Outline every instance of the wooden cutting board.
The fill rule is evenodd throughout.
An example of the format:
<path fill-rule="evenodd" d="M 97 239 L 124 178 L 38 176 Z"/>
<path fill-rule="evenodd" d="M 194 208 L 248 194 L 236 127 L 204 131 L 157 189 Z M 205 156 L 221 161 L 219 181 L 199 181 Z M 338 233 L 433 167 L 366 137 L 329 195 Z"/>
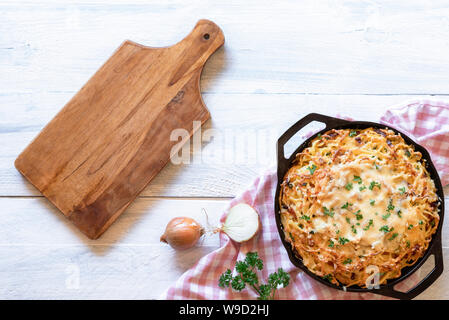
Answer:
<path fill-rule="evenodd" d="M 177 128 L 187 129 L 191 137 L 194 131 L 193 121 L 205 122 L 210 115 L 202 100 L 199 84 L 201 72 L 206 61 L 224 42 L 223 33 L 217 25 L 207 20 L 200 20 L 190 34 L 176 45 L 164 48 L 151 48 L 126 40 L 97 72 L 47 125 L 15 161 L 16 168 L 46 197 L 89 238 L 96 239 L 110 226 L 169 160 L 172 148 L 181 148 L 179 141 L 170 141 L 170 133 Z"/>

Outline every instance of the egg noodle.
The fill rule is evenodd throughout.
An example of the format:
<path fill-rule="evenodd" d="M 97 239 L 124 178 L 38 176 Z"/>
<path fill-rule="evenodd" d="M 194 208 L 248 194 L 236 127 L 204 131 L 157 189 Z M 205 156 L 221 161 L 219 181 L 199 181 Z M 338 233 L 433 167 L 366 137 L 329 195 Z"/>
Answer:
<path fill-rule="evenodd" d="M 389 129 L 368 128 L 363 130 L 355 129 L 330 130 L 312 140 L 309 146 L 296 155 L 296 159 L 284 177 L 281 187 L 280 198 L 280 215 L 285 237 L 292 246 L 293 250 L 311 272 L 337 285 L 366 287 L 371 274 L 369 266 L 376 266 L 379 271 L 379 284 L 384 284 L 387 280 L 399 277 L 403 268 L 414 264 L 426 251 L 439 222 L 439 200 L 434 182 L 430 177 L 421 154 L 405 142 L 402 137 Z"/>

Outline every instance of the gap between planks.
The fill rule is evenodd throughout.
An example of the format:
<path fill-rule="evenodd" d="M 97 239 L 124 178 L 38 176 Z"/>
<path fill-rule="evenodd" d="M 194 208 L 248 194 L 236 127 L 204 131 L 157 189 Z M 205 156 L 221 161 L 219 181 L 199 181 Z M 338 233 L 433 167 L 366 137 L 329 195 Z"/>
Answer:
<path fill-rule="evenodd" d="M 191 197 L 169 196 L 137 196 L 134 200 L 140 199 L 163 200 L 196 200 L 201 201 L 199 200 L 216 201 L 231 200 L 235 198 L 236 197 L 211 197 L 205 196 Z M 13 195 L 4 196 L 0 195 L 0 199 L 25 199 L 46 198 L 42 195 L 32 195 L 28 196 L 18 195 L 17 196 Z M 444 198 L 446 202 L 449 202 L 449 195 L 446 195 Z M 443 187 L 446 188 L 448 187 Z"/>
<path fill-rule="evenodd" d="M 439 96 L 449 96 L 449 93 L 442 93 L 428 92 L 418 93 L 414 92 L 406 93 L 408 92 L 398 93 L 388 93 L 376 92 L 372 93 L 354 92 L 339 93 L 337 92 L 316 92 L 312 91 L 308 92 L 300 92 L 302 91 L 294 92 L 286 92 L 256 91 L 252 92 L 230 91 L 201 91 L 201 95 L 313 95 L 320 96 L 318 95 L 327 96 L 426 96 L 430 97 Z M 6 94 L 0 94 L 0 96 L 15 95 L 24 95 L 37 94 L 42 92 L 30 91 L 10 91 Z M 43 92 L 48 94 L 75 94 L 79 91 L 73 90 L 49 90 Z"/>
<path fill-rule="evenodd" d="M 194 200 L 201 201 L 199 200 L 216 201 L 231 200 L 235 197 L 210 197 L 206 196 L 202 197 L 203 196 L 195 197 L 190 197 L 168 196 L 139 196 L 135 198 L 135 200 L 140 199 L 163 200 Z M 18 195 L 17 196 L 13 195 L 4 196 L 0 195 L 0 199 L 31 199 L 46 198 L 42 195 L 32 195 L 28 196 Z"/>

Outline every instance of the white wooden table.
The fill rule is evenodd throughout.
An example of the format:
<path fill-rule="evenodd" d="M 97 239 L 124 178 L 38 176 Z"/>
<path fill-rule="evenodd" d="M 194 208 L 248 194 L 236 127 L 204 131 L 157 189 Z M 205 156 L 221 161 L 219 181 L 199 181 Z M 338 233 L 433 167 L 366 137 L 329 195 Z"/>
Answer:
<path fill-rule="evenodd" d="M 227 202 L 247 185 L 265 168 L 274 164 L 275 140 L 285 129 L 309 112 L 347 115 L 360 120 L 377 120 L 390 105 L 417 98 L 449 99 L 449 1 L 404 1 L 394 4 L 389 1 L 280 1 L 274 2 L 229 0 L 224 2 L 166 0 L 150 1 L 96 1 L 92 3 L 81 1 L 70 2 L 1 1 L 0 6 L 0 299 L 107 298 L 155 298 L 201 257 L 218 247 L 218 237 L 209 237 L 197 248 L 184 252 L 176 252 L 158 241 L 168 219 L 187 214 L 205 224 L 200 208 L 206 208 L 212 220 L 217 220 Z M 203 73 L 201 85 L 204 99 L 213 117 L 203 128 L 203 133 L 214 134 L 210 142 L 204 142 L 201 149 L 192 151 L 190 164 L 167 166 L 128 209 L 99 240 L 91 241 L 79 232 L 14 169 L 13 162 L 17 155 L 126 38 L 149 46 L 167 46 L 182 39 L 200 18 L 208 18 L 216 22 L 224 31 L 227 43 L 208 62 Z M 434 284 L 418 298 L 449 299 L 449 271 L 445 272 Z M 448 223 L 446 218 L 443 240 L 447 270 L 449 253 Z M 258 148 L 248 137 L 255 137 Z"/>

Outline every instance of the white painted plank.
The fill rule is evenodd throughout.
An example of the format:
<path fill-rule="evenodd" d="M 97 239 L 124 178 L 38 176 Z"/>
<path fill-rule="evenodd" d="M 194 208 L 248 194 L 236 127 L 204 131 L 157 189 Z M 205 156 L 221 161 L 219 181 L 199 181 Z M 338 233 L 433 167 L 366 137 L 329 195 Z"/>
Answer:
<path fill-rule="evenodd" d="M 0 207 L 8 209 L 0 211 L 1 230 L 0 237 L 0 299 L 141 299 L 156 298 L 185 271 L 192 267 L 198 259 L 219 247 L 217 235 L 209 236 L 195 248 L 179 253 L 158 241 L 166 223 L 173 217 L 184 215 L 192 217 L 205 226 L 205 218 L 200 209 L 205 208 L 209 214 L 211 224 L 216 225 L 227 203 L 223 200 L 191 200 L 139 199 L 125 212 L 99 240 L 89 240 L 81 234 L 47 201 L 41 198 L 0 198 Z M 425 298 L 449 298 L 448 275 L 446 271 L 443 276 L 420 297 Z M 446 262 L 449 253 L 448 242 L 446 235 L 444 253 Z M 446 220 L 443 234 L 449 234 L 449 225 Z M 422 270 L 422 274 L 427 273 L 427 269 Z"/>
<path fill-rule="evenodd" d="M 207 226 L 206 216 L 202 211 L 203 207 L 208 214 L 210 224 L 217 227 L 228 200 L 215 200 L 203 199 L 199 200 L 179 199 L 156 199 L 141 198 L 136 200 L 98 240 L 90 240 L 80 232 L 45 198 L 0 198 L 1 207 L 7 209 L 0 211 L 1 230 L 0 235 L 0 246 L 31 246 L 35 247 L 46 246 L 64 247 L 69 246 L 80 246 L 87 249 L 104 251 L 108 248 L 113 248 L 117 246 L 158 246 L 160 237 L 163 233 L 169 220 L 175 217 L 184 216 L 192 217 L 205 227 Z M 218 235 L 211 235 L 204 238 L 199 245 L 209 247 L 218 246 Z M 163 247 L 170 249 L 166 244 L 159 244 Z"/>
<path fill-rule="evenodd" d="M 0 247 L 0 253 L 3 258 L 0 267 L 0 299 L 155 299 L 186 270 L 197 262 L 201 257 L 214 249 L 210 247 L 202 247 L 184 252 L 175 252 L 160 246 L 152 245 L 143 247 L 133 246 L 119 246 L 111 248 L 107 253 L 93 251 L 81 246 L 60 247 L 56 246 L 26 247 Z"/>
<path fill-rule="evenodd" d="M 0 267 L 0 299 L 155 299 L 185 271 L 197 261 L 202 255 L 210 252 L 210 248 L 201 252 L 197 250 L 178 253 L 169 252 L 163 248 L 155 246 L 149 247 L 115 247 L 105 255 L 99 256 L 81 247 L 49 247 L 43 246 L 37 250 L 32 247 L 0 247 L 0 252 L 5 261 Z M 449 272 L 447 267 L 439 279 L 415 299 L 449 299 Z M 449 248 L 444 248 L 443 253 L 446 262 L 449 257 Z M 424 275 L 425 270 L 418 270 Z"/>
<path fill-rule="evenodd" d="M 378 1 L 260 1 L 256 0 L 244 1 L 233 0 L 224 2 L 170 0 L 146 1 L 79 3 L 55 2 L 42 4 L 29 1 L 22 4 L 15 1 L 0 4 L 0 30 L 5 30 L 0 38 L 0 73 L 9 75 L 0 79 L 0 94 L 78 90 L 111 54 L 125 38 L 150 46 L 165 46 L 177 42 L 189 32 L 199 18 L 209 18 L 221 26 L 226 36 L 226 45 L 208 62 L 203 75 L 203 90 L 207 92 L 284 93 L 390 93 L 429 94 L 448 93 L 447 82 L 449 63 L 447 58 L 449 25 L 447 19 L 449 3 L 443 0 L 428 2 L 413 0 L 404 2 Z"/>
<path fill-rule="evenodd" d="M 48 201 L 42 198 L 0 198 L 0 206 L 5 209 L 0 211 L 1 230 L 0 239 L 0 299 L 108 299 L 155 298 L 184 272 L 195 264 L 200 258 L 218 247 L 218 235 L 210 235 L 203 238 L 195 248 L 186 251 L 178 252 L 158 241 L 171 217 L 188 216 L 194 218 L 204 226 L 208 225 L 205 217 L 200 208 L 206 208 L 210 223 L 216 226 L 227 202 L 222 200 L 195 200 L 137 199 L 98 241 L 89 240 L 72 226 Z"/>
<path fill-rule="evenodd" d="M 146 196 L 207 197 L 232 197 L 249 184 L 256 176 L 275 163 L 275 142 L 286 129 L 302 117 L 311 112 L 317 112 L 330 115 L 340 114 L 362 120 L 377 121 L 389 106 L 417 97 L 413 96 L 321 95 L 307 95 L 291 94 L 287 95 L 271 94 L 205 94 L 204 98 L 213 118 L 202 127 L 204 142 L 202 148 L 191 148 L 192 156 L 189 163 L 176 165 L 169 163 L 140 195 Z M 44 94 L 19 94 L 0 97 L 5 107 L 0 110 L 0 139 L 1 143 L 0 164 L 0 196 L 19 195 L 25 196 L 40 195 L 38 191 L 33 187 L 18 173 L 13 164 L 16 157 L 37 134 L 40 130 L 59 110 L 72 93 L 46 93 Z M 440 99 L 446 98 L 437 96 L 431 98 Z"/>

